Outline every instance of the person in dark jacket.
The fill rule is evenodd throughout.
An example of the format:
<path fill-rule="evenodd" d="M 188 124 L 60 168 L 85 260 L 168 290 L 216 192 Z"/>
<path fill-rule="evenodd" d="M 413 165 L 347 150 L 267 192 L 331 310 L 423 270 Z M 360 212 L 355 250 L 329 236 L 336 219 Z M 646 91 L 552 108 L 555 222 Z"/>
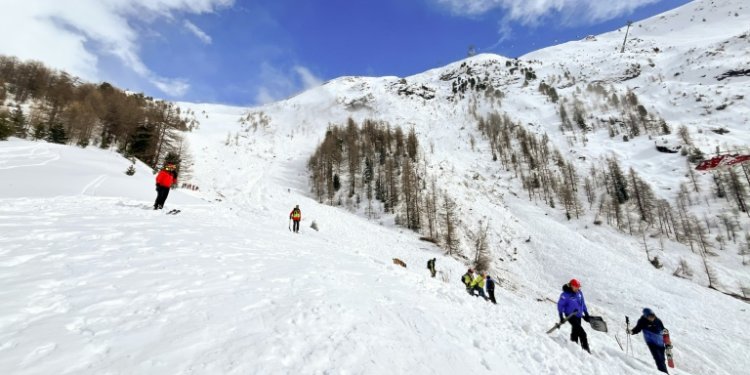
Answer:
<path fill-rule="evenodd" d="M 176 165 L 169 163 L 157 174 L 156 181 L 156 185 L 157 197 L 154 206 L 154 210 L 162 209 L 169 194 L 170 189 L 176 182 Z"/>
<path fill-rule="evenodd" d="M 568 321 L 572 327 L 570 339 L 575 342 L 580 342 L 581 347 L 585 350 L 590 353 L 590 351 L 587 339 L 587 335 L 581 324 L 581 319 L 589 322 L 589 315 L 582 292 L 580 290 L 581 284 L 577 279 L 573 279 L 567 284 L 563 285 L 561 294 L 558 301 L 558 312 L 561 323 L 568 316 L 572 314 Z"/>
<path fill-rule="evenodd" d="M 488 275 L 486 278 L 486 287 L 487 293 L 491 302 L 496 305 L 496 300 L 494 294 L 495 287 L 495 283 L 493 279 Z"/>
<path fill-rule="evenodd" d="M 427 261 L 427 267 L 431 273 L 431 277 L 433 277 L 434 278 L 436 274 L 435 264 L 436 262 L 436 258 L 434 258 Z"/>
<path fill-rule="evenodd" d="M 660 319 L 656 317 L 655 313 L 649 308 L 643 308 L 643 314 L 638 321 L 635 327 L 626 333 L 633 335 L 643 332 L 644 339 L 660 372 L 668 373 L 666 364 L 665 363 L 665 346 L 663 336 L 664 326 Z"/>

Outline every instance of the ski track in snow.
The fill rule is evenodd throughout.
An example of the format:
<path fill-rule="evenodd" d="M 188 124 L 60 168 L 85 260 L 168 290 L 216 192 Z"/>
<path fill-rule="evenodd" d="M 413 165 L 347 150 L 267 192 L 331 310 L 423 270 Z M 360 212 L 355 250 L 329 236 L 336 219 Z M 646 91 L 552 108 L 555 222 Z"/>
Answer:
<path fill-rule="evenodd" d="M 33 148 L 23 147 L 13 147 L 0 149 L 0 170 L 5 170 L 9 169 L 30 167 L 43 166 L 58 160 L 60 159 L 60 154 L 53 152 L 44 144 L 40 144 Z"/>
<path fill-rule="evenodd" d="M 96 191 L 102 184 L 106 179 L 108 177 L 105 175 L 101 175 L 99 176 L 84 187 L 81 193 L 81 195 L 91 195 L 96 192 Z"/>

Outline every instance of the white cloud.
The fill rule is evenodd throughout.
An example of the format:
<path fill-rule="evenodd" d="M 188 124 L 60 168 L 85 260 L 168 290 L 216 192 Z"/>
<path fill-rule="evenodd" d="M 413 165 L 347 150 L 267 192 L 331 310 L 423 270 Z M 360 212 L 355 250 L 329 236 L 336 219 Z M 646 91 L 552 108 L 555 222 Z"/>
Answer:
<path fill-rule="evenodd" d="M 175 97 L 180 97 L 186 94 L 190 87 L 190 85 L 183 79 L 174 79 L 156 78 L 152 78 L 151 82 L 158 88 L 163 92 Z"/>
<path fill-rule="evenodd" d="M 101 74 L 98 63 L 102 56 L 114 56 L 126 67 L 169 95 L 182 95 L 188 90 L 189 84 L 183 79 L 161 77 L 148 68 L 139 56 L 139 33 L 129 20 L 137 17 L 140 21 L 154 22 L 160 19 L 173 19 L 176 14 L 198 14 L 212 12 L 221 7 L 232 5 L 235 0 L 82 0 L 70 1 L 48 0 L 0 0 L 0 36 L 0 53 L 26 59 L 39 60 L 55 68 L 62 69 L 88 80 L 100 80 Z"/>
<path fill-rule="evenodd" d="M 258 89 L 255 99 L 258 104 L 265 104 L 284 99 L 294 94 L 304 90 L 319 86 L 323 83 L 323 80 L 312 73 L 309 68 L 299 65 L 294 66 L 289 70 L 283 70 L 267 62 L 261 64 L 260 75 L 261 86 Z"/>
<path fill-rule="evenodd" d="M 185 20 L 184 23 L 185 28 L 193 34 L 205 44 L 211 44 L 212 40 L 211 36 L 210 36 L 197 26 L 188 20 Z"/>
<path fill-rule="evenodd" d="M 293 70 L 297 73 L 303 84 L 305 89 L 308 89 L 314 87 L 320 86 L 323 82 L 323 80 L 315 76 L 308 68 L 301 66 L 295 66 Z"/>
<path fill-rule="evenodd" d="M 558 22 L 564 24 L 581 24 L 601 22 L 630 13 L 636 9 L 649 4 L 657 3 L 662 0 L 619 0 L 615 1 L 597 0 L 432 0 L 451 10 L 454 14 L 466 16 L 474 16 L 484 14 L 491 11 L 498 10 L 503 11 L 503 17 L 500 23 L 500 33 L 506 36 L 511 32 L 508 26 L 511 22 L 534 26 L 538 24 L 550 16 L 559 16 Z"/>
<path fill-rule="evenodd" d="M 271 93 L 269 89 L 266 87 L 260 87 L 257 94 L 255 99 L 256 103 L 261 104 L 266 104 L 274 102 L 280 99 Z"/>

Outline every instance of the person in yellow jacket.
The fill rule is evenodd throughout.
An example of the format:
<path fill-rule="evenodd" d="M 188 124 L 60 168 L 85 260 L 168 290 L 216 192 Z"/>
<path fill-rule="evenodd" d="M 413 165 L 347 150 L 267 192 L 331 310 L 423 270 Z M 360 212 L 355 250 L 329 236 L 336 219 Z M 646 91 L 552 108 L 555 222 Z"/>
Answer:
<path fill-rule="evenodd" d="M 472 294 L 472 289 L 471 285 L 474 278 L 474 274 L 472 269 L 470 267 L 464 275 L 463 275 L 461 279 L 466 288 L 466 291 L 470 294 Z"/>
<path fill-rule="evenodd" d="M 471 293 L 476 296 L 475 291 L 478 292 L 478 296 L 479 296 L 483 297 L 486 301 L 487 297 L 484 291 L 485 283 L 486 272 L 482 272 L 478 275 L 477 275 L 471 283 Z"/>

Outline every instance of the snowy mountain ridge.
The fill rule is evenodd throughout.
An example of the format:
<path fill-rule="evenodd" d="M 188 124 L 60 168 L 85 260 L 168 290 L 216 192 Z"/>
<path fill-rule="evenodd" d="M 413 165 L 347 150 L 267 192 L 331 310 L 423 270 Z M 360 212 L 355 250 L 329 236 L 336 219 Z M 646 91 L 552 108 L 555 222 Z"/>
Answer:
<path fill-rule="evenodd" d="M 267 157 L 282 155 L 303 165 L 315 146 L 309 139 L 322 139 L 322 129 L 330 124 L 342 124 L 350 117 L 360 123 L 366 119 L 385 121 L 393 126 L 414 127 L 420 136 L 429 173 L 438 177 L 448 190 L 465 189 L 467 183 L 491 201 L 499 200 L 505 189 L 516 190 L 520 187 L 490 163 L 482 163 L 490 153 L 481 133 L 476 130 L 477 118 L 490 113 L 504 114 L 533 133 L 548 136 L 551 144 L 583 174 L 612 156 L 617 157 L 626 171 L 631 167 L 651 183 L 657 198 L 675 201 L 689 165 L 683 156 L 656 153 L 654 143 L 671 147 L 681 142 L 676 134 L 682 125 L 691 133 L 695 147 L 709 154 L 719 150 L 735 152 L 745 147 L 749 120 L 744 88 L 750 79 L 742 76 L 719 81 L 718 77 L 730 71 L 740 71 L 747 66 L 750 49 L 741 47 L 748 43 L 747 14 L 741 1 L 712 2 L 698 1 L 633 25 L 625 53 L 619 54 L 624 30 L 544 49 L 515 60 L 486 53 L 409 77 L 341 77 L 285 101 L 249 110 L 242 130 L 224 126 L 236 139 L 235 144 L 256 152 L 263 150 Z M 636 95 L 647 113 L 664 119 L 672 135 L 642 135 L 626 142 L 603 131 L 613 121 L 621 122 L 619 108 L 608 106 L 609 96 L 630 94 Z M 537 89 L 541 81 L 556 89 L 557 94 L 570 110 L 577 102 L 587 113 L 585 120 L 593 131 L 581 132 L 562 130 L 559 107 Z M 704 189 L 711 189 L 710 174 L 697 177 Z M 209 171 L 199 185 L 211 187 L 215 178 Z M 718 129 L 729 129 L 730 136 L 710 133 Z M 482 209 L 463 203 L 464 211 Z M 225 195 L 228 188 L 220 185 L 215 187 Z M 592 87 L 606 93 L 588 93 Z M 738 279 L 750 282 L 746 274 Z M 711 48 L 699 50 L 705 44 Z M 669 265 L 676 267 L 676 259 Z"/>
<path fill-rule="evenodd" d="M 645 134 L 627 141 L 607 135 L 605 120 L 618 111 L 582 96 L 591 82 L 603 82 L 610 94 L 635 92 L 648 112 L 663 117 L 672 128 L 671 143 L 679 125 L 688 126 L 697 148 L 730 150 L 750 140 L 745 88 L 750 78 L 739 76 L 719 81 L 714 77 L 747 68 L 746 34 L 750 16 L 743 1 L 705 1 L 693 3 L 634 25 L 626 52 L 617 60 L 623 30 L 542 50 L 515 60 L 493 55 L 480 55 L 410 77 L 343 77 L 284 101 L 252 109 L 185 103 L 196 113 L 205 113 L 199 129 L 188 135 L 195 158 L 194 181 L 201 193 L 172 192 L 166 208 L 179 207 L 184 211 L 174 217 L 142 208 L 152 203 L 153 177 L 142 164 L 133 178 L 123 175 L 127 162 L 106 151 L 74 148 L 15 140 L 0 144 L 0 279 L 6 287 L 0 317 L 0 367 L 14 374 L 79 373 L 368 373 L 642 374 L 657 373 L 640 336 L 633 337 L 633 356 L 619 349 L 615 336 L 624 342 L 624 315 L 635 321 L 643 307 L 652 307 L 672 333 L 678 374 L 741 374 L 750 363 L 744 352 L 750 343 L 742 328 L 750 326 L 746 303 L 707 288 L 698 257 L 680 243 L 647 239 L 665 265 L 660 271 L 648 264 L 640 239 L 605 225 L 592 225 L 593 215 L 567 222 L 562 211 L 527 197 L 520 180 L 491 158 L 491 146 L 477 128 L 477 118 L 492 113 L 505 114 L 529 131 L 548 138 L 582 172 L 613 154 L 651 182 L 658 197 L 674 199 L 688 167 L 684 155 L 658 153 Z M 427 170 L 457 200 L 466 228 L 481 220 L 491 222 L 492 274 L 499 277 L 498 306 L 467 296 L 458 280 L 467 263 L 443 255 L 442 250 L 393 225 L 388 214 L 368 221 L 357 208 L 320 205 L 310 192 L 306 163 L 331 124 L 344 124 L 349 116 L 359 123 L 369 118 L 418 131 Z M 592 356 L 568 340 L 569 325 L 550 335 L 543 333 L 557 321 L 555 305 L 562 284 L 574 276 L 581 280 L 590 312 L 608 320 L 610 333 L 588 331 Z M 572 103 L 576 93 L 590 115 L 586 120 L 595 130 L 586 133 L 562 132 L 558 106 L 537 89 L 544 80 Z M 724 251 L 715 261 L 726 289 L 737 290 L 729 281 L 748 282 L 748 273 L 735 255 Z M 294 235 L 286 228 L 288 211 L 297 203 L 303 210 L 302 234 Z M 696 270 L 692 280 L 671 276 L 680 259 L 686 259 Z M 431 279 L 423 264 L 436 256 L 439 277 Z M 709 132 L 718 126 L 730 130 L 729 137 Z M 700 176 L 702 187 L 710 188 L 710 175 Z M 405 261 L 407 269 L 392 264 L 392 257 Z M 39 183 L 40 176 L 49 176 L 53 183 Z"/>

